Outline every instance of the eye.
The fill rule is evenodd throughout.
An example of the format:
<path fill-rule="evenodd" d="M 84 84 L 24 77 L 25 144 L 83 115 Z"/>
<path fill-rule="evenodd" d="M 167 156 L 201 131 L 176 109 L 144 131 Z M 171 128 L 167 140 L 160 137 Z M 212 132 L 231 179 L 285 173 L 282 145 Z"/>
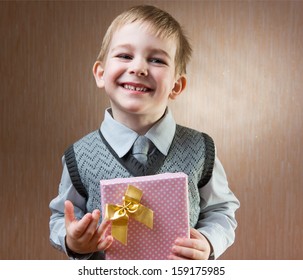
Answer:
<path fill-rule="evenodd" d="M 121 54 L 119 54 L 115 57 L 122 59 L 123 60 L 131 60 L 132 58 L 132 56 L 128 54 L 123 54 L 125 53 Z"/>
<path fill-rule="evenodd" d="M 166 65 L 168 64 L 162 59 L 158 58 L 151 58 L 148 60 L 152 63 Z"/>

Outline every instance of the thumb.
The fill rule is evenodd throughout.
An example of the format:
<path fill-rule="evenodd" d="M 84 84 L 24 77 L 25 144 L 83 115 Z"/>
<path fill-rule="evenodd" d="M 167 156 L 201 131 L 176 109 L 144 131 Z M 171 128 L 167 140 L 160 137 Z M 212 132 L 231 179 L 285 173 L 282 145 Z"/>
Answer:
<path fill-rule="evenodd" d="M 67 200 L 65 202 L 64 215 L 65 213 L 65 222 L 66 226 L 67 226 L 75 220 L 74 211 L 74 207 L 71 201 Z"/>
<path fill-rule="evenodd" d="M 190 228 L 190 238 L 197 239 L 201 239 L 202 235 L 199 231 L 193 228 Z"/>

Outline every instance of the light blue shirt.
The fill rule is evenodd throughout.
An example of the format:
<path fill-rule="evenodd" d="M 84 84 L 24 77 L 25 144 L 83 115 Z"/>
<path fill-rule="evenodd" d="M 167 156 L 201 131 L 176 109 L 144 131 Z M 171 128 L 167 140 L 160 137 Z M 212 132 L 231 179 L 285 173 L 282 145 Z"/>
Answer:
<path fill-rule="evenodd" d="M 132 147 L 134 143 L 138 136 L 136 132 L 127 127 L 113 119 L 109 109 L 105 111 L 104 121 L 101 125 L 101 131 L 103 135 L 106 140 L 117 154 L 120 158 L 127 154 Z M 169 109 L 167 109 L 164 116 L 144 135 L 152 141 L 155 146 L 160 152 L 166 156 L 173 140 L 176 128 L 176 124 L 174 119 Z"/>
<path fill-rule="evenodd" d="M 235 217 L 235 212 L 239 207 L 239 202 L 229 188 L 225 173 L 222 165 L 216 155 L 214 165 L 213 174 L 209 182 L 200 190 L 201 204 L 201 216 L 204 218 L 197 222 L 196 228 L 208 239 L 212 246 L 213 250 L 213 257 L 217 258 L 234 242 L 237 223 Z M 61 181 L 59 187 L 59 195 L 50 202 L 50 207 L 52 214 L 50 220 L 50 240 L 54 246 L 66 252 L 65 239 L 66 234 L 64 216 L 64 204 L 65 200 L 69 200 L 73 202 L 75 209 L 75 216 L 79 219 L 85 215 L 86 204 L 86 200 L 77 192 L 72 183 L 68 172 L 64 156 L 62 160 L 63 166 L 63 171 Z M 103 135 L 106 140 L 119 157 L 123 157 L 131 148 L 138 135 L 137 133 L 113 119 L 109 109 L 106 109 L 103 123 L 100 128 Z M 176 124 L 170 110 L 168 108 L 163 117 L 145 134 L 162 154 L 167 155 L 168 151 L 173 140 L 176 128 Z M 84 255 L 88 258 L 91 255 Z"/>

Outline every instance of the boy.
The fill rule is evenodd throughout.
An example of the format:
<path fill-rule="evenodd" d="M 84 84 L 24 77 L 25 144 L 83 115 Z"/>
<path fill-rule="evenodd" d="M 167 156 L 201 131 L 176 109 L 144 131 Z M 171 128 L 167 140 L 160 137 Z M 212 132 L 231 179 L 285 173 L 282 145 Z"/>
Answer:
<path fill-rule="evenodd" d="M 191 54 L 191 48 L 178 22 L 167 13 L 153 6 L 138 6 L 125 11 L 113 21 L 104 38 L 98 59 L 93 68 L 93 73 L 98 87 L 104 89 L 110 100 L 111 107 L 106 110 L 104 119 L 99 130 L 91 133 L 77 142 L 68 149 L 63 159 L 63 172 L 58 196 L 51 201 L 50 240 L 55 247 L 66 252 L 69 257 L 77 259 L 89 259 L 104 258 L 104 253 L 113 241 L 112 236 L 102 237 L 109 225 L 110 221 L 100 221 L 100 198 L 99 183 L 101 179 L 149 175 L 167 172 L 185 172 L 189 177 L 190 224 L 190 238 L 186 239 L 177 238 L 168 259 L 206 259 L 219 257 L 234 240 L 234 231 L 236 227 L 235 212 L 239 205 L 238 201 L 229 189 L 224 170 L 215 154 L 211 138 L 207 135 L 176 124 L 168 107 L 168 102 L 177 98 L 183 91 L 186 85 L 186 66 Z M 140 135 L 147 144 L 148 159 L 137 158 L 133 153 L 133 146 Z"/>

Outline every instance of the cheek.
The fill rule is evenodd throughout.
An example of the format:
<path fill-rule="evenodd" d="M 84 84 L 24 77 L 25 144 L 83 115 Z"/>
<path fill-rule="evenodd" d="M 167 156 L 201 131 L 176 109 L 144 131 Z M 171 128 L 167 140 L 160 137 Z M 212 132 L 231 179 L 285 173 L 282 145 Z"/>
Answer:
<path fill-rule="evenodd" d="M 168 71 L 164 69 L 162 70 L 164 71 L 158 71 L 153 73 L 153 75 L 158 82 L 159 83 L 164 84 L 162 85 L 168 88 L 173 88 L 173 86 L 175 82 L 174 72 L 172 71 Z"/>
<path fill-rule="evenodd" d="M 175 85 L 175 83 L 174 79 L 173 79 L 169 77 L 160 76 L 159 78 L 159 82 L 158 84 L 162 89 L 164 94 L 169 94 L 173 89 Z"/>
<path fill-rule="evenodd" d="M 114 64 L 107 65 L 107 66 L 104 73 L 104 78 L 105 80 L 113 82 L 116 79 L 122 74 L 124 70 L 123 69 L 121 66 L 113 63 Z"/>

